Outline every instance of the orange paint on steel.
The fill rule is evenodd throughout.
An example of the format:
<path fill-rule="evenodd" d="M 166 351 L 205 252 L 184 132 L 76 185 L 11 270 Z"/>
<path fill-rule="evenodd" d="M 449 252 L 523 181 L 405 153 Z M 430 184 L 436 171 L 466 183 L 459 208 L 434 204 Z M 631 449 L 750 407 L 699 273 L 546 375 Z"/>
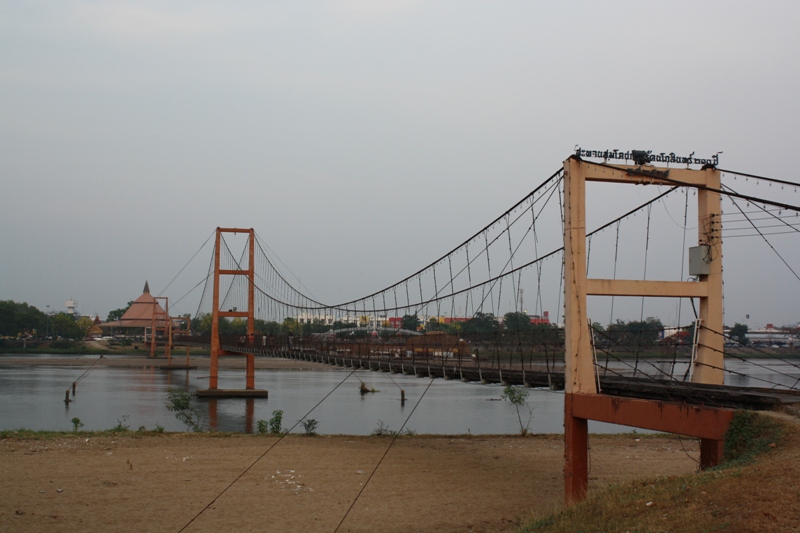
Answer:
<path fill-rule="evenodd" d="M 157 302 L 154 298 L 153 303 L 153 310 L 151 314 L 151 337 L 149 357 L 155 357 L 155 318 L 157 307 Z"/>
<path fill-rule="evenodd" d="M 217 227 L 216 232 L 214 259 L 214 277 L 211 342 L 211 357 L 209 381 L 209 390 L 218 389 L 218 357 L 229 353 L 222 349 L 219 334 L 219 318 L 224 317 L 238 317 L 247 319 L 247 338 L 250 343 L 254 339 L 255 327 L 255 237 L 254 229 L 223 228 Z M 220 250 L 222 233 L 245 233 L 249 235 L 249 263 L 247 270 L 233 269 L 220 269 Z M 220 311 L 220 275 L 245 275 L 248 279 L 248 306 L 247 311 Z M 255 373 L 254 354 L 246 353 L 246 389 L 255 389 Z"/>
<path fill-rule="evenodd" d="M 252 349 L 254 341 L 255 324 L 255 269 L 254 265 L 255 261 L 255 244 L 254 231 L 251 227 L 249 241 L 249 264 L 247 273 L 248 277 L 248 314 L 247 325 L 248 341 Z M 255 389 L 255 374 L 254 353 L 249 353 L 245 355 L 247 359 L 246 368 L 246 389 Z"/>
<path fill-rule="evenodd" d="M 216 231 L 215 241 L 214 262 L 214 275 L 212 307 L 212 326 L 211 339 L 210 362 L 209 389 L 218 389 L 218 359 L 221 351 L 219 335 L 219 293 L 220 257 L 221 235 L 221 229 L 218 227 Z"/>

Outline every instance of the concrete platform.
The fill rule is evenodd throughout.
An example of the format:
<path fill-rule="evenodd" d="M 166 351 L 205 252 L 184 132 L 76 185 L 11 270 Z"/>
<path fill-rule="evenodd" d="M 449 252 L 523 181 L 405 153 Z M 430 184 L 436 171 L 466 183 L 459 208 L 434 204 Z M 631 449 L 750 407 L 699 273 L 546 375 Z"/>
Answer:
<path fill-rule="evenodd" d="M 196 395 L 201 398 L 268 398 L 268 391 L 260 389 L 206 389 L 204 390 L 197 390 Z"/>

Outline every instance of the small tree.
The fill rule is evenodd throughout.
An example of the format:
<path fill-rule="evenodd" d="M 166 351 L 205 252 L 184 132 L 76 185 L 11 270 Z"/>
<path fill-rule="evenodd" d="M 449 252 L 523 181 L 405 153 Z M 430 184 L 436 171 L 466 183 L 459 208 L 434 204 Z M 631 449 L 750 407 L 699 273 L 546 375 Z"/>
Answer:
<path fill-rule="evenodd" d="M 283 433 L 282 423 L 282 419 L 284 412 L 281 410 L 274 410 L 271 419 L 268 421 L 270 434 L 279 435 Z"/>
<path fill-rule="evenodd" d="M 174 412 L 176 418 L 194 432 L 204 432 L 205 420 L 200 411 L 192 405 L 192 399 L 190 394 L 186 391 L 170 388 L 167 393 L 168 399 L 166 406 L 169 411 Z"/>
<path fill-rule="evenodd" d="M 78 417 L 75 417 L 71 419 L 71 423 L 73 424 L 73 431 L 77 433 L 84 425 Z"/>
<path fill-rule="evenodd" d="M 417 331 L 421 323 L 421 321 L 416 313 L 412 315 L 407 314 L 402 317 L 401 322 L 401 328 L 412 331 Z"/>
<path fill-rule="evenodd" d="M 735 323 L 729 332 L 729 336 L 736 341 L 743 345 L 747 345 L 749 341 L 747 334 L 749 330 L 747 324 Z"/>
<path fill-rule="evenodd" d="M 504 389 L 501 399 L 510 402 L 514 407 L 517 414 L 520 427 L 520 434 L 524 436 L 528 433 L 530 424 L 533 417 L 533 409 L 526 404 L 529 393 L 526 389 L 515 387 L 508 385 Z M 528 411 L 528 417 L 527 421 L 523 423 L 521 412 L 521 408 L 526 408 Z"/>

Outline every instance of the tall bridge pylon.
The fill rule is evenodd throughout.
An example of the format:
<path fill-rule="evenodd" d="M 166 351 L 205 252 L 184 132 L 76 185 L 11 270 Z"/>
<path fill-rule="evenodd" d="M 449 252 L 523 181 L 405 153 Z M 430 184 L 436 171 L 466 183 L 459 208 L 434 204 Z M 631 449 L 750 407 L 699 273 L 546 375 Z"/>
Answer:
<path fill-rule="evenodd" d="M 723 337 L 714 333 L 723 330 L 721 210 L 720 194 L 720 171 L 710 165 L 700 170 L 655 168 L 648 166 L 615 166 L 586 162 L 573 155 L 564 164 L 565 361 L 565 492 L 568 503 L 585 497 L 588 481 L 588 419 L 699 437 L 701 441 L 701 467 L 715 466 L 721 459 L 724 435 L 734 411 L 664 402 L 605 395 L 598 388 L 593 357 L 592 336 L 587 309 L 587 295 L 698 298 L 700 302 L 700 329 L 696 358 L 692 363 L 692 381 L 696 383 L 722 385 L 724 381 Z M 651 184 L 692 187 L 698 189 L 698 246 L 704 252 L 702 270 L 696 282 L 676 281 L 588 279 L 586 269 L 586 184 L 590 181 L 647 185 Z"/>
<path fill-rule="evenodd" d="M 219 360 L 220 356 L 241 356 L 241 353 L 226 351 L 221 346 L 219 322 L 220 318 L 247 318 L 247 334 L 251 345 L 255 330 L 254 296 L 255 288 L 255 234 L 253 229 L 225 228 L 217 227 L 215 239 L 213 297 L 210 360 L 209 389 L 198 393 L 203 396 L 234 396 L 239 395 L 250 396 L 256 394 L 235 394 L 250 391 L 255 392 L 255 361 L 253 353 L 246 353 L 246 384 L 245 391 L 218 390 Z M 248 234 L 248 264 L 246 269 L 222 269 L 220 256 L 223 233 Z M 247 276 L 247 311 L 241 311 L 235 308 L 224 310 L 220 310 L 220 276 Z"/>

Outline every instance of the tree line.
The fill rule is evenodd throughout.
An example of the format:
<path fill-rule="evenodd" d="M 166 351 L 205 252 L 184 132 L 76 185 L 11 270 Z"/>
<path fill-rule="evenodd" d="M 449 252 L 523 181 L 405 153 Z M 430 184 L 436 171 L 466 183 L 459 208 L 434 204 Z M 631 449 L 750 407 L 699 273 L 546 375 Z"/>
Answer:
<path fill-rule="evenodd" d="M 26 303 L 20 303 L 9 300 L 0 301 L 0 336 L 9 337 L 53 338 L 82 339 L 94 323 L 91 319 L 84 317 L 77 318 L 70 314 L 63 312 L 56 313 L 49 315 Z"/>
<path fill-rule="evenodd" d="M 423 323 L 417 314 L 406 314 L 401 318 L 400 328 L 413 331 L 438 332 L 465 337 L 483 337 L 496 334 L 515 334 L 518 339 L 533 342 L 563 343 L 563 329 L 553 324 L 532 324 L 527 313 L 515 312 L 506 313 L 501 321 L 491 313 L 478 312 L 468 320 L 447 323 L 434 317 Z M 65 312 L 54 313 L 49 315 L 26 303 L 5 300 L 0 302 L 0 337 L 44 337 L 76 339 L 84 338 L 93 324 L 92 320 L 86 317 L 77 318 Z M 664 325 L 659 318 L 650 317 L 640 321 L 617 321 L 606 326 L 594 322 L 595 342 L 602 346 L 634 346 L 644 348 L 651 347 L 663 338 Z M 255 330 L 262 335 L 308 335 L 359 326 L 354 322 L 335 321 L 332 326 L 320 320 L 302 322 L 290 317 L 280 322 L 255 319 Z M 247 334 L 247 320 L 242 318 L 224 319 L 220 319 L 220 334 L 224 336 L 239 336 Z M 201 314 L 191 320 L 191 329 L 195 334 L 208 335 L 211 331 L 211 313 Z M 743 344 L 747 344 L 747 325 L 736 323 L 730 331 L 729 336 Z M 691 344 L 693 336 L 693 326 L 677 332 L 670 341 L 680 344 Z M 118 320 L 127 310 L 133 302 L 129 301 L 127 306 L 109 312 L 107 321 Z"/>

